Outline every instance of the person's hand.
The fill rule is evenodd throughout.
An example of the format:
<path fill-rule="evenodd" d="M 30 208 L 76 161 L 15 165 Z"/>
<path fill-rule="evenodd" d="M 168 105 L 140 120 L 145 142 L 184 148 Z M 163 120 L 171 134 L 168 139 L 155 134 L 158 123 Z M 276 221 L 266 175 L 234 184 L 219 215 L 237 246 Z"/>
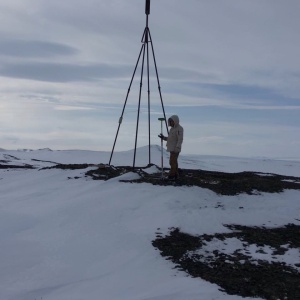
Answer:
<path fill-rule="evenodd" d="M 160 134 L 159 136 L 158 134 L 158 137 L 164 140 L 165 139 L 164 135 Z"/>

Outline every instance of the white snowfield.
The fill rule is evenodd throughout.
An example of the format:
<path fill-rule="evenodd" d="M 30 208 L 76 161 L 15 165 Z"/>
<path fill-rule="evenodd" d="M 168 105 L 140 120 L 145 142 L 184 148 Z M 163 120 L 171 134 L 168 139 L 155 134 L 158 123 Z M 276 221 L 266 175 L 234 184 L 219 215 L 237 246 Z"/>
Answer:
<path fill-rule="evenodd" d="M 140 184 L 122 183 L 117 177 L 107 181 L 93 180 L 85 175 L 88 169 L 95 168 L 101 163 L 108 164 L 110 153 L 91 151 L 52 151 L 48 149 L 31 151 L 29 150 L 9 151 L 1 149 L 0 154 L 0 165 L 34 165 L 36 169 L 0 169 L 0 300 L 153 300 L 231 300 L 254 299 L 229 295 L 220 291 L 218 286 L 197 278 L 190 278 L 186 273 L 176 270 L 171 262 L 160 256 L 159 251 L 154 248 L 151 243 L 156 237 L 156 231 L 166 235 L 171 227 L 180 227 L 182 231 L 192 234 L 210 234 L 230 231 L 223 224 L 233 224 L 277 227 L 291 223 L 300 225 L 300 191 L 288 190 L 278 194 L 263 193 L 256 195 L 220 196 L 209 190 L 197 187 L 156 186 L 144 183 Z M 300 162 L 291 160 L 253 159 L 188 155 L 180 155 L 180 167 L 228 172 L 251 171 L 296 176 L 300 177 Z M 72 170 L 50 169 L 40 170 L 55 163 L 74 164 L 86 163 L 95 165 L 86 169 Z M 132 165 L 133 151 L 115 153 L 112 161 L 112 165 Z M 299 249 L 293 249 L 280 259 L 292 265 L 299 262 Z M 148 164 L 147 148 L 138 148 L 136 165 L 143 166 Z M 160 166 L 160 147 L 152 146 L 152 162 Z M 242 246 L 237 240 L 233 239 L 225 250 L 227 254 Z M 260 254 L 259 259 L 274 260 L 270 250 L 264 249 L 265 254 Z M 213 242 L 208 249 L 220 248 L 217 242 Z M 164 165 L 168 166 L 168 154 L 164 153 Z M 122 176 L 128 178 L 137 176 L 134 172 Z M 254 246 L 247 251 L 257 252 Z"/>

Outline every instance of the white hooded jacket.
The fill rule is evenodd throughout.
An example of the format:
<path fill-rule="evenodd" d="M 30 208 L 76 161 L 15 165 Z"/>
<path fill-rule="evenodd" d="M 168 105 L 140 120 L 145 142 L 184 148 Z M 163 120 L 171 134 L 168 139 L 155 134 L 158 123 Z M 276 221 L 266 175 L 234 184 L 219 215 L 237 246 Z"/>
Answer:
<path fill-rule="evenodd" d="M 181 125 L 179 123 L 179 117 L 176 115 L 174 115 L 170 117 L 174 122 L 175 123 L 174 127 L 171 127 L 169 134 L 167 138 L 167 151 L 170 152 L 174 152 L 179 153 L 181 150 L 181 148 L 183 140 L 183 129 Z"/>

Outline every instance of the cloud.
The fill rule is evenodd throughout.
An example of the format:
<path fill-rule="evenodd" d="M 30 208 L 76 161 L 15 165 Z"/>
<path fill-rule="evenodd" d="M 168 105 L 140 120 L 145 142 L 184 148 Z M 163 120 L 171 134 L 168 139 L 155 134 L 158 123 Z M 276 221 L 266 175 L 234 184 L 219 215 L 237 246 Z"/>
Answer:
<path fill-rule="evenodd" d="M 108 78 L 128 76 L 129 72 L 129 66 L 118 66 L 104 64 L 90 65 L 82 65 L 59 63 L 27 62 L 29 63 L 4 63 L 0 69 L 0 75 L 6 77 L 29 79 L 38 81 L 59 82 L 84 81 L 91 81 L 98 80 L 102 78 Z"/>
<path fill-rule="evenodd" d="M 285 141 L 279 151 L 291 151 L 290 146 L 293 136 L 299 136 L 300 59 L 299 16 L 300 2 L 296 0 L 283 1 L 279 0 L 224 1 L 196 0 L 165 0 L 151 2 L 151 13 L 149 17 L 149 24 L 153 41 L 162 95 L 167 114 L 179 114 L 184 123 L 192 119 L 193 125 L 186 130 L 185 151 L 189 149 L 203 149 L 205 153 L 231 151 L 238 145 L 236 152 L 259 153 L 263 144 L 267 145 L 270 138 L 267 134 L 261 139 L 259 128 L 274 127 L 275 131 L 268 131 L 274 142 L 271 152 L 276 150 L 276 139 Z M 0 85 L 1 131 L 9 136 L 19 136 L 18 143 L 30 148 L 30 143 L 42 147 L 79 148 L 85 144 L 85 148 L 110 147 L 107 132 L 99 132 L 98 128 L 109 128 L 109 136 L 113 139 L 140 48 L 142 34 L 145 27 L 144 1 L 97 0 L 18 0 L 10 1 L 0 0 L 1 31 L 0 36 Z M 119 144 L 124 148 L 135 131 L 138 96 L 140 85 L 140 64 L 130 92 Z M 161 114 L 161 110 L 153 61 L 150 53 L 151 118 L 155 119 L 153 126 L 159 127 L 156 114 Z M 147 94 L 146 72 L 142 92 L 142 117 L 146 116 Z M 292 135 L 281 128 L 288 124 L 295 129 Z M 234 124 L 223 131 L 223 125 L 230 121 Z M 251 140 L 252 146 L 247 149 L 247 139 Z M 219 126 L 214 126 L 216 121 L 224 122 Z M 140 134 L 144 141 L 143 131 L 141 125 Z M 203 137 L 196 145 L 197 136 Z M 201 135 L 204 128 L 207 134 Z M 210 126 L 210 132 L 205 125 Z"/>
<path fill-rule="evenodd" d="M 21 58 L 45 58 L 49 59 L 58 56 L 67 56 L 76 54 L 78 51 L 77 49 L 63 44 L 51 42 L 32 40 L 3 39 L 0 39 L 0 55 L 20 57 Z"/>
<path fill-rule="evenodd" d="M 180 86 L 175 83 L 169 82 L 167 84 L 167 91 L 183 95 L 194 97 L 221 99 L 225 99 L 229 97 L 229 95 L 231 99 L 241 98 L 246 99 L 251 99 L 257 97 L 260 99 L 264 98 L 269 99 L 274 95 L 273 91 L 269 89 L 257 86 L 253 86 L 240 84 L 212 84 L 202 83 L 198 81 L 193 81 L 191 82 L 181 82 Z"/>
<path fill-rule="evenodd" d="M 99 79 L 108 79 L 112 78 L 116 79 L 125 78 L 131 78 L 134 71 L 134 66 L 126 64 L 108 64 L 104 63 L 92 64 L 75 64 L 43 62 L 25 62 L 16 63 L 12 62 L 4 62 L 0 68 L 0 75 L 6 77 L 20 78 L 40 81 L 59 82 L 84 81 L 91 81 Z M 170 67 L 162 67 L 160 70 L 160 80 L 173 80 L 185 82 L 188 80 L 192 80 L 196 82 L 211 81 L 217 81 L 217 77 L 213 74 L 208 74 L 182 68 Z M 135 76 L 135 80 L 140 81 L 142 60 L 140 60 Z M 153 64 L 149 64 L 152 80 L 156 81 L 155 69 Z M 144 62 L 144 73 L 143 78 L 146 79 L 147 74 L 146 72 L 147 62 Z"/>
<path fill-rule="evenodd" d="M 74 110 L 72 111 L 79 110 L 77 111 L 86 110 L 91 110 L 94 108 L 90 107 L 82 106 L 66 105 L 58 105 L 60 106 L 55 106 L 54 109 L 57 110 L 66 111 L 70 111 Z"/>
<path fill-rule="evenodd" d="M 208 120 L 206 124 L 198 124 L 197 131 L 193 130 L 195 123 L 185 122 L 185 132 L 191 132 L 192 138 L 185 140 L 186 153 L 219 155 L 221 148 L 222 155 L 235 156 L 242 156 L 249 157 L 254 156 L 277 157 L 299 157 L 297 152 L 299 145 L 298 140 L 294 145 L 287 153 L 286 148 L 286 144 L 291 144 L 291 141 L 295 141 L 295 137 L 300 133 L 297 127 L 278 124 L 268 124 L 267 122 L 247 123 L 242 123 L 235 120 L 222 121 Z"/>

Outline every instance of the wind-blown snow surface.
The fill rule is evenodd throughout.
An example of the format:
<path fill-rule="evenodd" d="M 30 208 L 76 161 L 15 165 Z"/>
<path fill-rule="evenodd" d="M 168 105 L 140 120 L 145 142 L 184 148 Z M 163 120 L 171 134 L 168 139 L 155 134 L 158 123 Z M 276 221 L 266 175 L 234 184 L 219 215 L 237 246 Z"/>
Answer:
<path fill-rule="evenodd" d="M 219 300 L 247 299 L 241 297 L 228 295 L 218 290 L 218 286 L 198 279 L 188 277 L 184 272 L 173 269 L 174 265 L 160 256 L 159 252 L 150 244 L 158 231 L 166 235 L 171 227 L 178 227 L 191 234 L 209 234 L 229 231 L 222 224 L 234 224 L 276 227 L 290 223 L 300 224 L 300 192 L 292 190 L 277 194 L 220 196 L 209 190 L 196 187 L 155 186 L 148 184 L 133 184 L 119 182 L 119 177 L 106 181 L 95 181 L 83 175 L 88 169 L 81 170 L 41 169 L 46 166 L 52 166 L 56 163 L 88 163 L 92 164 L 107 163 L 110 153 L 86 151 L 52 151 L 48 149 L 32 151 L 0 151 L 1 164 L 22 165 L 27 164 L 34 165 L 37 169 L 0 169 L 0 300 L 86 300 L 93 299 L 116 300 Z M 300 176 L 300 162 L 294 161 L 249 159 L 203 156 L 181 156 L 180 163 L 183 168 L 214 170 L 229 172 L 252 171 L 296 176 Z M 115 154 L 112 163 L 116 165 L 131 165 L 133 156 L 130 151 Z M 140 148 L 137 154 L 137 165 L 147 164 L 148 155 L 145 148 Z M 152 147 L 152 162 L 160 165 L 160 151 L 158 147 Z M 137 174 L 130 173 L 123 176 L 127 178 Z M 164 153 L 166 167 L 168 157 Z M 218 208 L 220 201 L 223 207 Z"/>

